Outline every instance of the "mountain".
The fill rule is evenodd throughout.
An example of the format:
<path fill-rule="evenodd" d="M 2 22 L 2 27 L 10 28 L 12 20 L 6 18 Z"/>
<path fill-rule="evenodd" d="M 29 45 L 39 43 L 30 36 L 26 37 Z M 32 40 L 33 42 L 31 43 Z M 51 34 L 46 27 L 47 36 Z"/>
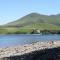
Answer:
<path fill-rule="evenodd" d="M 46 27 L 47 29 L 54 28 L 52 29 L 59 28 L 60 30 L 60 14 L 54 15 L 50 15 L 50 16 L 36 13 L 33 13 L 29 14 L 15 21 L 9 23 L 4 26 L 19 26 L 21 28 L 25 27 L 23 28 L 27 27 L 30 28 L 34 28 L 36 26 L 37 29 L 38 27 L 43 29 L 44 28 Z"/>
<path fill-rule="evenodd" d="M 45 15 L 37 13 L 31 13 L 17 20 L 4 25 L 3 25 L 5 30 L 9 31 L 8 32 L 12 31 L 13 32 L 18 30 L 22 32 L 27 32 L 28 30 L 28 32 L 32 30 L 30 29 L 36 29 L 45 30 L 43 29 L 52 30 L 60 30 L 60 14 L 54 15 Z"/>
<path fill-rule="evenodd" d="M 30 14 L 29 14 L 13 22 L 6 24 L 9 26 L 18 26 L 16 25 L 23 26 L 27 25 L 38 22 L 43 23 L 44 21 L 42 20 L 46 19 L 44 18 L 48 16 L 41 15 L 37 13 L 32 13 Z"/>

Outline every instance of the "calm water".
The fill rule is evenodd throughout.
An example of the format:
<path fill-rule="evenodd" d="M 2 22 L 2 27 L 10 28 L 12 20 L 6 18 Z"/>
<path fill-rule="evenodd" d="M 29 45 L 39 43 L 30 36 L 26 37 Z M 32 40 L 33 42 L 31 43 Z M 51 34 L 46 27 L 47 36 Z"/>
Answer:
<path fill-rule="evenodd" d="M 16 34 L 18 35 L 0 35 L 0 47 L 4 47 L 13 46 L 20 45 L 29 44 L 33 42 L 39 41 L 43 41 L 56 40 L 60 40 L 60 35 L 30 35 L 32 34 L 28 35 L 22 35 Z"/>

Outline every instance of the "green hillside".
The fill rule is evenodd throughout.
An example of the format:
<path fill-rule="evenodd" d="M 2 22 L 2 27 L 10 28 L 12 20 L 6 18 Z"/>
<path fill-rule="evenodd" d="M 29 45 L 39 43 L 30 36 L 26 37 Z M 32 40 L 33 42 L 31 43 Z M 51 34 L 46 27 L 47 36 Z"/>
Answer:
<path fill-rule="evenodd" d="M 4 30 L 4 29 L 9 33 L 13 33 L 17 31 L 21 32 L 25 32 L 24 33 L 26 32 L 29 33 L 32 29 L 36 29 L 45 30 L 43 29 L 52 30 L 60 30 L 60 14 L 54 15 L 50 15 L 50 16 L 36 13 L 32 13 L 30 14 L 29 14 L 17 20 L 4 25 L 3 25 L 2 29 Z"/>
<path fill-rule="evenodd" d="M 49 15 L 44 15 L 36 13 L 32 13 L 30 14 L 29 14 L 15 21 L 11 22 L 5 25 L 10 26 L 25 26 L 31 24 L 35 23 L 33 24 L 38 23 L 47 23 L 55 25 L 59 26 L 58 25 L 60 26 L 60 15 L 59 14 L 57 15 L 53 15 L 47 16 Z"/>

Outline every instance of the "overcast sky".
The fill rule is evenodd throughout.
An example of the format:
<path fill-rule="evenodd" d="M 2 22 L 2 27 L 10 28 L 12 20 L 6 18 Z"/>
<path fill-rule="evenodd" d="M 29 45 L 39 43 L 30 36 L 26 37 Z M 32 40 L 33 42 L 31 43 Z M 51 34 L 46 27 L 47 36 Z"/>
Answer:
<path fill-rule="evenodd" d="M 30 13 L 35 12 L 42 14 L 49 15 L 53 14 L 57 14 L 60 13 L 60 0 L 0 0 L 0 25 L 13 21 L 22 17 Z"/>

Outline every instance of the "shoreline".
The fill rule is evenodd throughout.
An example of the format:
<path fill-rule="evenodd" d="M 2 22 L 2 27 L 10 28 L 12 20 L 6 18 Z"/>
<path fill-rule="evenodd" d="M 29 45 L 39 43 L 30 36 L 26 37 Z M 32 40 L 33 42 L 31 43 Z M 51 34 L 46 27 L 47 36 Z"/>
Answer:
<path fill-rule="evenodd" d="M 29 44 L 26 44 L 22 46 L 16 46 L 10 47 L 0 48 L 0 58 L 8 57 L 13 56 L 21 55 L 35 51 L 47 49 L 53 48 L 60 47 L 60 41 L 47 41 L 45 42 L 37 42 Z"/>

